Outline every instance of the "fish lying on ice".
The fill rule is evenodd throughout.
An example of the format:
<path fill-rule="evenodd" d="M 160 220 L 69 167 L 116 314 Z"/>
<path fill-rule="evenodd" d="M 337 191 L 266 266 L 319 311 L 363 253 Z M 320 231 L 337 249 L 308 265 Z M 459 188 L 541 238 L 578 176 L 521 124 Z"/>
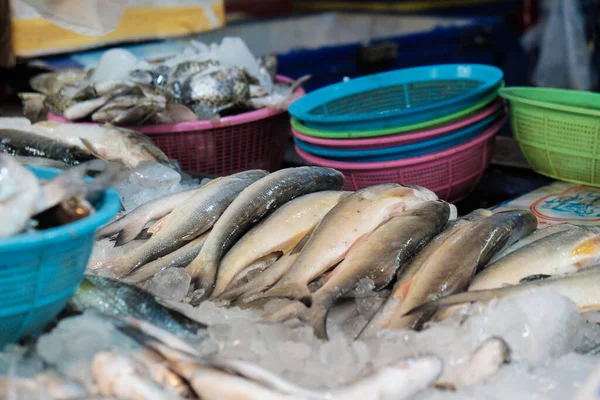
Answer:
<path fill-rule="evenodd" d="M 381 329 L 415 329 L 432 316 L 427 314 L 416 314 L 405 316 L 407 312 L 421 304 L 443 296 L 465 290 L 477 269 L 486 263 L 494 254 L 535 230 L 537 223 L 535 216 L 527 211 L 509 211 L 482 218 L 458 227 L 445 237 L 443 241 L 434 244 L 435 248 L 431 249 L 416 271 L 407 279 L 399 280 L 388 301 L 395 306 L 390 310 L 385 305 L 381 308 L 389 313 L 385 318 L 386 323 L 377 327 Z M 361 334 L 361 338 L 372 333 L 372 328 L 368 326 Z"/>
<path fill-rule="evenodd" d="M 348 192 L 324 191 L 301 196 L 284 205 L 248 232 L 225 254 L 218 267 L 218 272 L 214 290 L 211 297 L 215 298 L 225 291 L 236 275 L 253 262 L 269 254 L 276 252 L 286 253 L 292 250 L 304 236 L 316 226 L 321 220 Z"/>
<path fill-rule="evenodd" d="M 566 223 L 562 223 L 560 224 L 551 225 L 542 229 L 538 229 L 530 235 L 525 237 L 518 241 L 508 248 L 503 251 L 498 253 L 490 260 L 489 265 L 517 250 L 534 242 L 544 238 L 552 234 L 572 229 L 578 226 Z"/>
<path fill-rule="evenodd" d="M 264 170 L 250 170 L 214 180 L 203 186 L 194 194 L 180 204 L 168 215 L 161 230 L 138 248 L 114 260 L 107 260 L 90 264 L 89 268 L 93 269 L 100 268 L 110 268 L 115 275 L 122 277 L 144 264 L 148 263 L 177 249 L 210 229 L 229 206 L 244 189 L 267 174 Z"/>
<path fill-rule="evenodd" d="M 600 230 L 593 228 L 576 227 L 571 229 L 555 233 L 540 239 L 509 254 L 494 263 L 489 265 L 475 276 L 470 285 L 469 290 L 476 290 L 491 289 L 509 285 L 515 285 L 528 276 L 543 275 L 554 275 L 577 271 L 581 268 L 597 264 L 600 260 Z"/>
<path fill-rule="evenodd" d="M 376 229 L 362 241 L 351 248 L 346 257 L 327 277 L 324 285 L 311 296 L 310 308 L 300 313 L 286 313 L 286 309 L 281 310 L 273 315 L 269 320 L 274 321 L 297 316 L 311 323 L 317 336 L 321 338 L 327 338 L 326 323 L 327 313 L 337 299 L 356 286 L 361 279 L 367 278 L 376 283 L 376 289 L 381 289 L 389 283 L 398 269 L 403 267 L 405 262 L 421 249 L 424 245 L 443 229 L 447 222 L 450 214 L 450 207 L 447 203 L 440 201 L 431 201 L 414 207 L 404 214 L 392 218 Z"/>
<path fill-rule="evenodd" d="M 540 288 L 548 288 L 571 300 L 580 312 L 600 310 L 600 291 L 597 290 L 600 284 L 600 266 L 594 266 L 572 273 L 545 278 L 539 278 L 535 280 L 526 281 L 520 284 L 506 287 L 486 290 L 469 291 L 448 296 L 421 305 L 408 312 L 412 315 L 424 312 L 433 312 L 443 308 L 467 303 L 480 302 L 486 303 L 492 300 L 521 294 L 528 293 L 533 289 Z"/>
<path fill-rule="evenodd" d="M 300 167 L 285 169 L 272 173 L 247 187 L 231 204 L 216 223 L 203 248 L 196 259 L 187 267 L 196 290 L 195 302 L 211 295 L 216 278 L 218 266 L 226 252 L 259 220 L 294 198 L 311 193 L 323 191 L 339 190 L 343 187 L 344 177 L 340 172 L 329 168 L 315 167 Z"/>
<path fill-rule="evenodd" d="M 90 275 L 86 275 L 82 283 L 78 288 L 68 307 L 70 311 L 81 313 L 87 310 L 94 310 L 105 315 L 122 318 L 131 316 L 142 319 L 182 337 L 196 337 L 199 331 L 205 329 L 205 325 L 190 319 L 177 311 L 167 308 L 156 301 L 155 297 L 143 290 L 113 279 Z"/>
<path fill-rule="evenodd" d="M 286 274 L 277 284 L 257 298 L 280 297 L 295 299 L 310 299 L 308 284 L 341 261 L 353 245 L 368 235 L 380 225 L 396 215 L 411 207 L 427 201 L 438 199 L 434 193 L 423 188 L 416 188 L 406 187 L 396 184 L 387 184 L 369 187 L 356 192 L 342 199 L 324 218 L 311 235 L 299 256 Z"/>
<path fill-rule="evenodd" d="M 193 195 L 199 189 L 192 189 L 164 196 L 145 203 L 132 211 L 105 226 L 97 232 L 96 239 L 102 239 L 117 234 L 116 246 L 123 245 L 135 239 L 137 236 L 149 222 L 155 221 L 163 217 L 171 212 L 179 205 Z"/>

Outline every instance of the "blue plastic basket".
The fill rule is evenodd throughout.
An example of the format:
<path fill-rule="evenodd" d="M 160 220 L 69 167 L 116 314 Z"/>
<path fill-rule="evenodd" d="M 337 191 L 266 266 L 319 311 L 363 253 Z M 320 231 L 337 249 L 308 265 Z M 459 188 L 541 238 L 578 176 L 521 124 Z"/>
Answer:
<path fill-rule="evenodd" d="M 440 137 L 415 143 L 405 145 L 383 148 L 356 150 L 332 149 L 313 145 L 299 139 L 294 138 L 296 145 L 302 150 L 314 155 L 330 159 L 351 162 L 373 162 L 403 159 L 420 156 L 444 150 L 461 144 L 470 140 L 479 135 L 505 115 L 505 111 L 502 109 L 483 120 L 470 126 Z"/>
<path fill-rule="evenodd" d="M 108 190 L 101 201 L 95 205 L 96 212 L 91 216 L 70 224 L 30 234 L 24 234 L 0 240 L 0 348 L 16 341 L 22 336 L 38 334 L 66 305 L 81 282 L 94 244 L 96 230 L 115 216 L 121 207 L 118 195 L 112 190 Z M 39 167 L 29 167 L 40 179 L 51 179 L 61 172 L 54 169 Z"/>
<path fill-rule="evenodd" d="M 327 130 L 358 130 L 379 129 L 421 122 L 447 115 L 471 106 L 498 88 L 503 78 L 503 72 L 496 67 L 476 64 L 449 64 L 435 66 L 412 68 L 387 72 L 363 77 L 325 87 L 308 94 L 292 104 L 289 109 L 290 114 L 312 128 Z"/>

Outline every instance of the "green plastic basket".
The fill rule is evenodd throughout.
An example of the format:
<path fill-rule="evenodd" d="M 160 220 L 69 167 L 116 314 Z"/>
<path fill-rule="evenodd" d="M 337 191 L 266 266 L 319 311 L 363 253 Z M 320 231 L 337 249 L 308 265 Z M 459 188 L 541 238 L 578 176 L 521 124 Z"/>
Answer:
<path fill-rule="evenodd" d="M 440 125 L 463 118 L 475 113 L 496 99 L 498 91 L 494 91 L 477 103 L 472 106 L 448 115 L 434 119 L 418 123 L 396 127 L 374 130 L 348 131 L 324 131 L 308 127 L 304 125 L 295 118 L 291 118 L 291 125 L 296 131 L 309 136 L 324 138 L 340 139 L 349 138 L 364 138 L 384 136 L 411 132 Z"/>
<path fill-rule="evenodd" d="M 513 87 L 500 89 L 500 95 L 510 101 L 511 123 L 515 137 L 524 155 L 535 172 L 560 180 L 600 187 L 600 94 L 579 91 L 555 89 L 522 87 Z"/>

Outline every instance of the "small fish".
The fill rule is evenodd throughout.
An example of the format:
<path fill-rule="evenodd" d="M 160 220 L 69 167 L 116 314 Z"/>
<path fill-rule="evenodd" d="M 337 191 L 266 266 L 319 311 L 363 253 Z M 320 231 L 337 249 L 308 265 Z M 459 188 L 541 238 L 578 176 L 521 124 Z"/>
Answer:
<path fill-rule="evenodd" d="M 522 294 L 530 293 L 533 288 L 548 288 L 571 300 L 580 312 L 595 311 L 600 311 L 600 292 L 598 288 L 600 284 L 600 266 L 595 266 L 572 273 L 526 282 L 516 285 L 493 289 L 463 292 L 438 299 L 421 305 L 409 311 L 407 315 L 413 315 L 421 313 L 431 313 L 443 308 L 461 304 L 478 302 L 486 303 L 492 300 Z"/>
<path fill-rule="evenodd" d="M 309 298 L 310 294 L 307 285 L 315 279 L 344 259 L 352 246 L 362 240 L 380 225 L 394 216 L 402 213 L 409 208 L 427 201 L 437 199 L 436 195 L 427 189 L 406 187 L 396 184 L 383 184 L 374 186 L 360 190 L 342 199 L 325 217 L 313 232 L 301 253 L 285 276 L 272 288 L 262 294 L 262 297 L 282 297 L 294 299 Z"/>
<path fill-rule="evenodd" d="M 36 134 L 77 147 L 86 152 L 91 153 L 96 157 L 104 160 L 119 162 L 131 169 L 136 168 L 143 161 L 157 162 L 169 167 L 175 168 L 166 155 L 152 142 L 150 138 L 136 131 L 110 125 L 98 126 L 91 125 L 63 124 L 52 121 L 45 121 L 34 124 L 32 128 Z"/>
<path fill-rule="evenodd" d="M 29 219 L 36 213 L 39 199 L 41 195 L 41 186 L 35 175 L 10 156 L 2 154 L 0 156 L 0 238 L 14 235 L 23 231 L 27 227 Z"/>
<path fill-rule="evenodd" d="M 270 266 L 259 275 L 254 277 L 246 283 L 236 287 L 230 287 L 216 299 L 220 300 L 233 301 L 240 298 L 244 304 L 254 301 L 254 296 L 276 284 L 287 272 L 299 255 L 299 252 L 291 252 L 279 258 L 275 263 Z"/>
<path fill-rule="evenodd" d="M 195 61 L 191 60 L 193 61 L 188 61 L 177 64 L 172 70 L 169 75 L 169 82 L 178 81 L 184 81 L 190 76 L 207 70 L 212 67 L 216 67 L 220 65 L 219 61 L 213 60 L 199 61 Z"/>
<path fill-rule="evenodd" d="M 472 222 L 494 214 L 490 211 L 485 209 L 478 209 L 459 219 L 448 222 L 446 228 L 423 248 L 405 267 L 398 270 L 396 276 L 396 282 L 392 289 L 392 293 L 381 307 L 359 334 L 359 338 L 364 338 L 373 336 L 380 330 L 382 330 L 396 319 L 402 316 L 401 305 L 405 290 L 405 285 L 427 260 L 431 254 L 435 253 L 445 240 L 452 235 L 459 229 Z"/>
<path fill-rule="evenodd" d="M 514 244 L 505 250 L 497 254 L 491 259 L 489 265 L 517 250 L 534 242 L 544 238 L 552 234 L 572 229 L 578 226 L 567 223 L 562 223 L 560 224 L 550 225 L 550 226 L 537 230 L 530 235 L 518 241 Z"/>
<path fill-rule="evenodd" d="M 135 239 L 137 236 L 149 222 L 155 221 L 169 214 L 174 209 L 194 194 L 199 189 L 192 189 L 164 196 L 143 204 L 127 214 L 108 224 L 97 232 L 96 238 L 100 239 L 112 236 L 118 233 L 116 246 L 121 246 Z"/>
<path fill-rule="evenodd" d="M 64 68 L 56 71 L 39 74 L 30 80 L 30 86 L 36 91 L 43 94 L 49 95 L 57 92 L 65 85 L 78 83 L 86 78 L 87 71 L 79 68 Z"/>
<path fill-rule="evenodd" d="M 503 365 L 509 362 L 511 350 L 505 341 L 499 337 L 491 337 L 484 342 L 474 351 L 469 360 L 449 368 L 445 368 L 443 373 L 436 383 L 436 388 L 455 390 L 483 382 L 494 375 Z"/>
<path fill-rule="evenodd" d="M 70 121 L 75 121 L 83 119 L 90 115 L 109 101 L 114 95 L 112 94 L 108 94 L 95 98 L 78 102 L 75 103 L 66 108 L 62 114 L 64 118 Z"/>
<path fill-rule="evenodd" d="M 538 221 L 529 211 L 512 211 L 495 214 L 475 221 L 458 228 L 433 250 L 419 268 L 409 279 L 403 280 L 399 286 L 394 288 L 392 296 L 399 299 L 398 306 L 383 329 L 416 329 L 431 316 L 425 314 L 406 317 L 406 313 L 419 305 L 443 296 L 465 290 L 476 271 L 483 265 L 497 252 L 509 246 L 522 237 L 526 236 L 535 230 Z"/>
<path fill-rule="evenodd" d="M 17 93 L 23 105 L 23 113 L 31 122 L 36 122 L 47 119 L 47 111 L 44 105 L 45 95 L 37 93 Z"/>
<path fill-rule="evenodd" d="M 193 280 L 193 284 L 202 292 L 198 298 L 209 296 L 212 292 L 216 277 L 218 266 L 223 256 L 235 243 L 242 236 L 259 220 L 294 198 L 307 194 L 316 192 L 341 189 L 344 181 L 343 175 L 339 172 L 330 168 L 314 167 L 300 167 L 280 170 L 270 174 L 247 187 L 231 204 L 216 223 L 199 255 L 187 268 Z"/>
<path fill-rule="evenodd" d="M 188 106 L 180 104 L 174 103 L 167 103 L 165 110 L 161 110 L 155 113 L 148 121 L 148 123 L 153 124 L 167 124 L 198 120 L 198 118 L 194 112 Z"/>
<path fill-rule="evenodd" d="M 70 86 L 63 86 L 57 92 L 48 94 L 45 98 L 43 103 L 45 108 L 49 111 L 56 115 L 62 116 L 66 110 L 77 103 L 72 97 L 77 89 Z"/>
<path fill-rule="evenodd" d="M 336 300 L 356 286 L 361 279 L 368 278 L 376 283 L 376 290 L 385 287 L 392 279 L 396 271 L 438 233 L 443 229 L 447 222 L 450 214 L 450 208 L 447 203 L 440 201 L 432 201 L 412 208 L 404 214 L 392 218 L 376 229 L 362 241 L 353 245 L 346 257 L 327 277 L 323 286 L 310 296 L 310 302 L 302 301 L 311 308 L 299 314 L 284 315 L 286 310 L 282 310 L 271 317 L 270 321 L 280 320 L 282 316 L 286 319 L 297 316 L 313 325 L 317 337 L 327 338 L 326 321 L 328 311 L 332 307 Z"/>
<path fill-rule="evenodd" d="M 488 266 L 476 275 L 469 286 L 469 290 L 480 290 L 497 288 L 507 285 L 515 285 L 528 276 L 537 275 L 554 275 L 577 271 L 582 268 L 597 264 L 600 260 L 600 231 L 594 228 L 588 229 L 581 227 L 577 227 L 569 230 L 555 233 L 538 240 L 515 251 Z"/>
<path fill-rule="evenodd" d="M 221 216 L 228 207 L 244 189 L 267 174 L 265 171 L 255 170 L 250 170 L 222 178 L 216 179 L 203 186 L 195 193 L 173 210 L 166 218 L 164 227 L 138 248 L 114 260 L 105 260 L 89 267 L 93 268 L 110 267 L 117 276 L 124 277 L 140 266 L 176 250 L 203 233 L 209 230 Z"/>
<path fill-rule="evenodd" d="M 91 370 L 99 391 L 101 395 L 108 396 L 114 396 L 125 399 L 170 400 L 180 400 L 181 398 L 175 393 L 166 390 L 153 380 L 150 373 L 144 364 L 130 357 L 115 351 L 104 351 L 96 353 L 91 364 Z"/>
<path fill-rule="evenodd" d="M 160 271 L 167 268 L 182 268 L 188 265 L 198 254 L 202 248 L 206 240 L 208 233 L 205 233 L 176 250 L 149 263 L 143 265 L 135 270 L 125 278 L 126 282 L 133 283 L 140 283 L 150 278 Z"/>
<path fill-rule="evenodd" d="M 69 310 L 80 313 L 89 310 L 94 310 L 107 316 L 120 318 L 131 316 L 145 320 L 180 337 L 192 338 L 197 337 L 198 331 L 204 330 L 206 326 L 187 317 L 179 312 L 166 307 L 159 303 L 151 294 L 137 287 L 112 279 L 98 276 L 86 275 L 69 304 Z"/>
<path fill-rule="evenodd" d="M 72 146 L 66 143 L 56 140 L 24 131 L 13 129 L 0 129 L 0 152 L 7 154 L 16 156 L 41 157 L 60 161 L 68 165 L 77 165 L 83 162 L 91 160 L 95 158 L 91 153 L 77 146 Z"/>
<path fill-rule="evenodd" d="M 320 221 L 348 192 L 324 191 L 301 196 L 285 204 L 243 236 L 225 255 L 219 264 L 216 282 L 211 298 L 215 298 L 224 292 L 236 275 L 249 265 L 258 259 L 275 252 L 287 253 L 292 250 L 303 237 L 317 225 Z"/>

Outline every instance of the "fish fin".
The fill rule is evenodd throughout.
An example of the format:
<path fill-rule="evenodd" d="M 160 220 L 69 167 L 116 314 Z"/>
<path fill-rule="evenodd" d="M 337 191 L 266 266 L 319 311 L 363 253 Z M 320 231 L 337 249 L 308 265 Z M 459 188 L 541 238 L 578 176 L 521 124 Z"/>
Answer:
<path fill-rule="evenodd" d="M 329 308 L 322 304 L 314 304 L 304 312 L 304 313 L 300 315 L 300 319 L 310 324 L 313 328 L 315 334 L 318 338 L 328 340 L 326 321 L 327 321 L 327 316 L 329 312 Z"/>
<path fill-rule="evenodd" d="M 266 322 L 270 322 L 274 323 L 283 322 L 293 318 L 299 317 L 305 312 L 309 310 L 303 303 L 299 302 L 294 302 L 272 313 L 264 316 L 263 320 Z"/>
<path fill-rule="evenodd" d="M 201 252 L 186 268 L 192 279 L 191 284 L 194 289 L 190 303 L 193 306 L 199 305 L 203 301 L 209 298 L 213 291 L 216 278 L 216 274 L 218 266 L 216 262 L 205 263 L 202 261 Z"/>
<path fill-rule="evenodd" d="M 134 240 L 147 240 L 151 238 L 153 234 L 150 232 L 145 228 L 138 234 Z"/>
<path fill-rule="evenodd" d="M 290 254 L 291 255 L 298 253 L 302 250 L 310 238 L 311 235 L 315 228 L 313 226 L 313 229 L 307 232 L 305 236 L 301 239 L 291 251 Z"/>
<path fill-rule="evenodd" d="M 542 274 L 535 274 L 537 275 L 533 275 L 527 276 L 523 278 L 519 281 L 519 283 L 523 283 L 541 280 L 552 277 L 550 276 L 552 275 Z"/>
<path fill-rule="evenodd" d="M 279 298 L 285 298 L 298 300 L 307 306 L 310 306 L 312 301 L 312 296 L 307 286 L 301 283 L 293 282 L 277 284 L 267 291 L 251 296 L 247 300 L 247 302 L 252 302 L 261 299 L 274 297 Z"/>
<path fill-rule="evenodd" d="M 108 162 L 109 160 L 104 157 L 101 156 L 94 147 L 93 143 L 87 139 L 85 138 L 80 137 L 79 139 L 80 139 L 82 143 L 91 154 L 95 157 L 101 160 Z"/>
<path fill-rule="evenodd" d="M 136 239 L 144 230 L 144 226 L 146 225 L 146 221 L 142 219 L 138 219 L 131 222 L 122 229 L 117 235 L 116 240 L 115 247 L 119 247 L 124 245 Z"/>
<path fill-rule="evenodd" d="M 455 305 L 490 300 L 498 296 L 494 295 L 493 290 L 489 290 L 487 291 L 476 291 L 460 293 L 452 295 L 433 301 L 418 306 L 407 312 L 404 316 L 415 315 L 421 313 L 427 313 L 434 312 L 442 308 L 446 308 Z"/>

